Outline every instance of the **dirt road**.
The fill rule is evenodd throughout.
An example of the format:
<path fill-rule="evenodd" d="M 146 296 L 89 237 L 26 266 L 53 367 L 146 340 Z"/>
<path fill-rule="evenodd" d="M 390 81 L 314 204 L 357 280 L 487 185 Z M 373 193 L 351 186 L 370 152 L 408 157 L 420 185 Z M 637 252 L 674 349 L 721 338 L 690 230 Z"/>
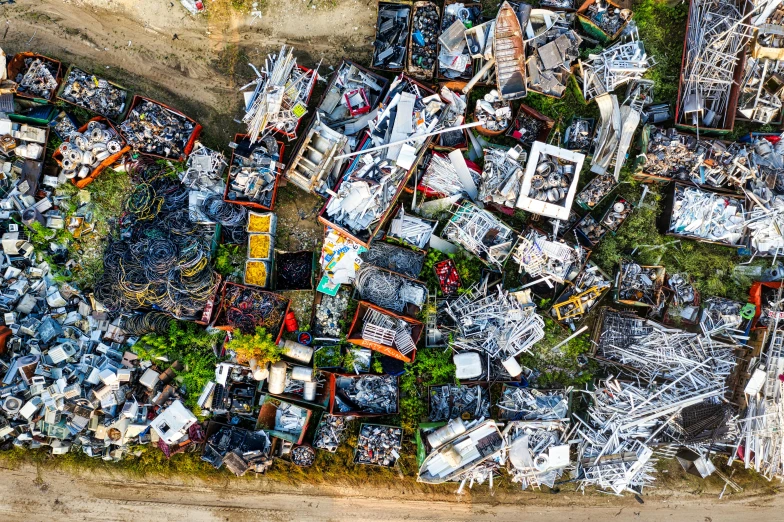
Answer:
<path fill-rule="evenodd" d="M 193 522 L 226 520 L 234 521 L 257 520 L 280 521 L 305 520 L 321 521 L 338 520 L 417 520 L 438 521 L 469 520 L 473 522 L 512 520 L 561 521 L 711 522 L 752 520 L 770 522 L 784 520 L 784 499 L 781 495 L 735 500 L 728 498 L 720 501 L 714 497 L 698 499 L 674 496 L 668 500 L 647 501 L 643 506 L 630 498 L 565 496 L 538 497 L 536 504 L 527 503 L 518 497 L 504 496 L 484 502 L 469 501 L 464 497 L 420 497 L 406 501 L 399 491 L 381 491 L 367 487 L 358 487 L 347 490 L 311 486 L 298 488 L 264 480 L 234 480 L 218 484 L 198 482 L 184 483 L 175 479 L 140 481 L 108 475 L 73 476 L 64 472 L 39 471 L 31 466 L 16 470 L 0 469 L 3 493 L 0 497 L 0 520 L 29 522 L 59 520 L 107 521 L 184 520 Z"/>

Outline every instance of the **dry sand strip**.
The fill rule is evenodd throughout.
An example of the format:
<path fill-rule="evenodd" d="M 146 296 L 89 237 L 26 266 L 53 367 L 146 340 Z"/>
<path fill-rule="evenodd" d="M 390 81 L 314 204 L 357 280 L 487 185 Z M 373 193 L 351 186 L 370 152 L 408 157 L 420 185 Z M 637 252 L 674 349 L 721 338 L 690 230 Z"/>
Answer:
<path fill-rule="evenodd" d="M 211 521 L 224 520 L 237 521 L 252 520 L 285 521 L 371 520 L 376 522 L 398 520 L 456 521 L 469 520 L 473 522 L 514 520 L 565 521 L 714 522 L 752 520 L 770 522 L 784 520 L 784 497 L 779 495 L 762 498 L 746 498 L 741 500 L 706 498 L 695 500 L 681 498 L 676 501 L 648 501 L 642 506 L 632 499 L 592 498 L 594 506 L 583 506 L 584 499 L 545 496 L 536 498 L 549 506 L 519 502 L 512 504 L 489 504 L 466 501 L 464 497 L 447 500 L 404 500 L 395 492 L 385 498 L 379 489 L 355 488 L 339 496 L 334 489 L 272 485 L 263 481 L 242 481 L 216 485 L 203 483 L 175 484 L 130 480 L 102 475 L 80 476 L 28 466 L 14 470 L 0 469 L 0 482 L 5 486 L 0 501 L 0 521 L 64 521 L 68 520 L 97 521 Z"/>

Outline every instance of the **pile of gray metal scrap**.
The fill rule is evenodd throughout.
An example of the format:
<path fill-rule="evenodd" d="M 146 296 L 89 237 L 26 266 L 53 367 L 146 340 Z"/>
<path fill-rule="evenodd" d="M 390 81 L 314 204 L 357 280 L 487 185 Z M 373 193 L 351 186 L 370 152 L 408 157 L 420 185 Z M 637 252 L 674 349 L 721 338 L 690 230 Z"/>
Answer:
<path fill-rule="evenodd" d="M 499 411 L 499 417 L 504 420 L 521 421 L 566 421 L 569 417 L 569 411 L 568 396 L 572 389 L 562 390 L 550 390 L 546 391 L 514 386 L 506 386 L 497 404 Z"/>
<path fill-rule="evenodd" d="M 750 167 L 746 172 L 744 191 L 752 204 L 745 218 L 745 227 L 751 249 L 754 254 L 769 255 L 777 255 L 784 252 L 784 240 L 780 232 L 784 226 L 784 143 L 781 139 L 775 145 L 764 138 L 757 138 L 754 143 L 750 155 Z"/>
<path fill-rule="evenodd" d="M 334 74 L 329 90 L 325 94 L 320 104 L 317 108 L 317 112 L 322 122 L 335 131 L 348 137 L 348 143 L 353 148 L 357 143 L 357 138 L 362 130 L 366 129 L 370 121 L 376 118 L 378 108 L 384 88 L 379 77 L 360 68 L 352 62 L 344 61 Z M 353 101 L 358 95 L 362 105 Z"/>
<path fill-rule="evenodd" d="M 674 197 L 672 211 L 669 223 L 668 231 L 677 235 L 690 237 L 696 239 L 736 246 L 740 244 L 743 234 L 744 227 L 745 201 L 725 194 L 710 192 L 694 187 L 682 185 L 676 185 L 674 189 Z"/>
<path fill-rule="evenodd" d="M 489 264 L 501 267 L 511 253 L 515 236 L 513 230 L 487 211 L 478 207 L 469 201 L 464 201 L 454 213 L 442 232 L 442 237 L 459 245 Z"/>
<path fill-rule="evenodd" d="M 745 468 L 752 468 L 769 480 L 778 477 L 784 476 L 784 456 L 781 451 L 784 446 L 784 383 L 780 380 L 781 370 L 784 365 L 784 331 L 780 330 L 780 322 L 777 315 L 768 330 L 769 334 L 758 359 L 752 363 L 757 365 L 744 390 L 747 406 L 738 420 L 738 440 L 728 462 L 730 466 L 737 457 L 743 461 Z"/>
<path fill-rule="evenodd" d="M 476 58 L 477 62 L 472 63 L 472 52 L 466 37 L 467 26 L 474 27 L 481 25 L 481 6 L 475 3 L 468 4 L 457 2 L 445 6 L 441 25 L 441 32 L 439 38 L 439 50 L 437 70 L 438 76 L 453 79 L 470 79 L 475 65 L 477 70 L 481 68 L 483 60 Z"/>
<path fill-rule="evenodd" d="M 0 116 L 0 167 L 3 177 L 0 183 L 7 193 L 4 197 L 4 203 L 1 208 L 4 212 L 13 209 L 21 212 L 32 206 L 32 198 L 38 188 L 44 163 L 47 137 L 46 129 L 26 124 L 15 123 L 4 116 Z M 65 177 L 51 176 L 43 176 L 43 184 L 49 187 L 55 187 L 65 181 Z M 44 212 L 52 207 L 51 200 L 49 206 L 39 211 Z"/>
<path fill-rule="evenodd" d="M 784 61 L 759 60 L 747 55 L 741 91 L 739 98 L 737 112 L 747 120 L 766 125 L 770 124 L 781 115 L 782 103 L 784 96 Z"/>
<path fill-rule="evenodd" d="M 528 47 L 528 57 L 526 61 L 528 90 L 559 98 L 563 97 L 571 72 L 571 66 L 579 57 L 579 49 L 583 39 L 572 28 L 574 21 L 574 14 L 559 13 L 543 9 L 533 9 L 526 27 L 526 43 Z"/>
<path fill-rule="evenodd" d="M 430 141 L 429 137 L 416 138 L 435 130 L 440 125 L 446 105 L 437 94 L 423 96 L 419 86 L 402 76 L 395 79 L 390 87 L 385 107 L 370 124 L 371 132 L 368 144 L 381 148 L 360 154 L 355 164 L 347 171 L 337 192 L 333 194 L 326 207 L 326 213 L 334 224 L 341 226 L 355 234 L 369 237 L 369 230 L 383 218 L 396 197 L 402 184 L 406 181 L 422 150 Z"/>
<path fill-rule="evenodd" d="M 562 419 L 556 420 L 544 420 L 512 421 L 505 427 L 503 435 L 507 444 L 506 455 L 508 461 L 507 470 L 513 483 L 520 483 L 523 490 L 530 488 L 540 490 L 541 484 L 553 488 L 555 483 L 572 464 L 567 434 L 569 422 Z"/>
<path fill-rule="evenodd" d="M 610 379 L 602 382 L 591 395 L 593 402 L 584 421 L 579 414 L 573 415 L 579 423 L 575 428 L 582 441 L 578 446 L 577 475 L 581 481 L 581 489 L 591 485 L 619 495 L 626 491 L 641 494 L 644 487 L 652 484 L 655 472 L 653 454 L 655 444 L 689 444 L 706 450 L 720 443 L 733 440 L 734 429 L 726 425 L 730 420 L 723 407 L 722 403 L 726 388 L 720 377 L 713 379 L 703 363 L 689 369 L 681 367 L 678 378 L 663 385 L 644 385 Z M 714 436 L 701 439 L 692 436 L 696 431 L 690 417 L 702 415 L 716 425 L 712 432 Z M 692 431 L 685 430 L 682 424 L 686 424 Z"/>
<path fill-rule="evenodd" d="M 270 455 L 271 445 L 269 437 L 266 432 L 261 430 L 253 432 L 235 426 L 219 425 L 215 432 L 211 434 L 206 442 L 201 458 L 218 469 L 225 465 L 234 475 L 241 476 L 250 470 L 261 474 L 272 465 L 272 459 Z M 208 433 L 212 425 L 208 424 Z"/>
<path fill-rule="evenodd" d="M 400 456 L 402 441 L 403 429 L 398 427 L 367 424 L 362 424 L 358 438 L 354 462 L 360 464 L 367 464 L 378 465 L 386 467 L 392 467 Z"/>
<path fill-rule="evenodd" d="M 601 118 L 594 137 L 594 153 L 591 164 L 591 172 L 599 174 L 612 174 L 617 182 L 619 180 L 620 172 L 626 161 L 631 142 L 641 119 L 641 112 L 646 101 L 650 99 L 654 83 L 648 80 L 636 80 L 630 84 L 624 101 L 620 106 L 616 94 L 599 94 L 595 99 L 600 111 Z"/>
<path fill-rule="evenodd" d="M 735 71 L 741 57 L 740 52 L 753 35 L 754 27 L 747 23 L 748 17 L 744 15 L 746 0 L 694 0 L 690 4 L 689 26 L 687 30 L 686 47 L 681 73 L 681 86 L 679 112 L 675 117 L 676 123 L 698 127 L 723 129 L 731 127 L 730 121 L 734 120 L 734 113 L 730 114 L 731 100 Z"/>
<path fill-rule="evenodd" d="M 518 145 L 509 149 L 502 149 L 493 147 L 484 149 L 484 165 L 482 173 L 482 181 L 479 187 L 478 197 L 480 201 L 510 208 L 514 208 L 518 198 L 522 184 L 525 166 L 528 154 Z"/>
<path fill-rule="evenodd" d="M 203 212 L 205 201 L 212 196 L 222 199 L 225 192 L 225 181 L 223 173 L 228 165 L 223 154 L 208 148 L 197 141 L 186 163 L 186 169 L 178 173 L 181 183 L 189 189 L 188 199 L 189 203 L 188 209 L 191 220 L 203 224 L 214 223 L 214 221 Z"/>
<path fill-rule="evenodd" d="M 579 61 L 583 84 L 583 95 L 587 101 L 615 91 L 618 87 L 639 81 L 648 70 L 656 64 L 655 60 L 645 52 L 644 44 L 639 38 L 636 27 L 626 32 L 626 37 L 617 43 L 605 49 L 599 54 L 590 54 L 587 61 Z"/>
<path fill-rule="evenodd" d="M 119 318 L 112 321 L 99 302 L 86 298 L 68 284 L 56 285 L 46 261 L 21 270 L 8 263 L 5 267 L 0 298 L 4 312 L 5 349 L 0 364 L 2 368 L 2 407 L 0 411 L 0 439 L 21 447 L 36 448 L 47 446 L 56 454 L 78 451 L 107 460 L 119 460 L 136 444 L 155 443 L 169 456 L 172 447 L 184 450 L 192 441 L 201 439 L 195 416 L 182 405 L 180 389 L 174 382 L 174 368 L 160 374 L 148 361 L 139 364 L 136 356 L 128 351 L 128 334 L 121 328 Z M 22 258 L 9 256 L 15 264 Z"/>
<path fill-rule="evenodd" d="M 694 334 L 675 329 L 668 329 L 649 320 L 650 332 L 641 337 L 636 337 L 629 345 L 619 346 L 600 340 L 596 354 L 602 360 L 617 363 L 625 370 L 632 371 L 638 376 L 650 382 L 660 378 L 672 383 L 680 383 L 678 387 L 690 386 L 696 392 L 704 393 L 711 392 L 711 397 L 721 397 L 726 389 L 724 382 L 731 375 L 736 364 L 735 349 L 739 346 L 735 343 L 722 341 L 704 334 Z M 612 333 L 615 335 L 628 335 L 623 328 Z M 602 328 L 613 328 L 609 323 Z"/>
<path fill-rule="evenodd" d="M 549 241 L 547 236 L 532 228 L 525 236 L 521 236 L 512 254 L 512 258 L 519 266 L 519 271 L 524 273 L 540 282 L 544 282 L 550 286 L 572 280 L 577 276 L 583 265 L 586 256 L 584 250 L 578 245 L 570 245 L 562 241 Z"/>
<path fill-rule="evenodd" d="M 531 350 L 536 343 L 544 337 L 544 322 L 532 305 L 522 304 L 516 297 L 499 287 L 494 291 L 489 291 L 485 280 L 484 284 L 476 285 L 453 301 L 447 303 L 447 312 L 456 324 L 456 329 L 451 347 L 456 351 L 471 351 L 501 359 L 513 378 L 517 376 L 523 371 L 514 358 Z"/>
<path fill-rule="evenodd" d="M 428 417 L 430 421 L 444 421 L 455 418 L 465 418 L 464 414 L 469 418 L 488 418 L 490 414 L 490 394 L 488 389 L 478 385 L 469 386 L 442 385 L 429 387 L 430 408 Z"/>
<path fill-rule="evenodd" d="M 227 195 L 229 200 L 242 200 L 256 203 L 266 208 L 271 208 L 277 183 L 279 152 L 278 143 L 270 136 L 266 136 L 258 141 L 243 141 L 244 146 L 235 146 L 233 158 L 229 173 L 229 187 Z"/>
<path fill-rule="evenodd" d="M 424 249 L 428 247 L 431 238 L 438 224 L 437 221 L 429 221 L 411 214 L 407 214 L 403 206 L 401 206 L 396 216 L 390 222 L 387 234 L 388 237 L 399 240 L 418 249 Z"/>
<path fill-rule="evenodd" d="M 758 29 L 756 36 L 746 50 L 745 69 L 742 79 L 737 112 L 746 119 L 756 123 L 769 124 L 781 121 L 782 101 L 784 97 L 784 44 L 782 38 L 782 21 L 784 21 L 784 9 L 777 0 L 753 0 L 754 10 L 750 23 Z"/>
<path fill-rule="evenodd" d="M 747 147 L 739 143 L 726 144 L 719 140 L 698 137 L 693 135 L 680 133 L 674 128 L 666 129 L 650 126 L 646 128 L 649 137 L 647 151 L 642 155 L 644 162 L 642 167 L 644 175 L 686 181 L 718 188 L 740 185 L 748 174 L 750 167 L 750 160 Z"/>
<path fill-rule="evenodd" d="M 300 119 L 307 113 L 307 103 L 318 76 L 317 68 L 313 71 L 300 69 L 293 54 L 293 48 L 283 45 L 278 54 L 268 55 L 261 72 L 250 64 L 258 77 L 240 89 L 244 96 L 245 112 L 242 121 L 246 123 L 251 142 L 255 142 L 258 137 L 273 132 L 279 132 L 291 137 L 296 137 L 296 129 Z"/>
<path fill-rule="evenodd" d="M 318 449 L 322 449 L 333 453 L 337 451 L 339 444 L 344 440 L 344 433 L 348 426 L 348 421 L 343 417 L 332 415 L 328 413 L 323 413 L 315 432 L 313 446 Z"/>
<path fill-rule="evenodd" d="M 482 197 L 482 175 L 468 165 L 460 151 L 454 151 L 447 156 L 434 152 L 431 156 L 421 180 L 421 185 L 445 197 L 456 195 L 466 195 L 473 198 Z M 486 154 L 485 159 L 487 168 L 488 157 Z"/>
<path fill-rule="evenodd" d="M 337 377 L 335 393 L 335 402 L 340 412 L 393 414 L 397 412 L 398 406 L 398 386 L 396 377 L 388 375 L 362 375 L 355 377 Z"/>
<path fill-rule="evenodd" d="M 739 343 L 746 339 L 745 330 L 742 326 L 746 321 L 742 314 L 743 304 L 726 298 L 716 297 L 712 297 L 705 300 L 703 304 L 703 309 L 700 324 L 701 329 L 706 336 L 724 336 L 733 339 L 738 339 Z"/>

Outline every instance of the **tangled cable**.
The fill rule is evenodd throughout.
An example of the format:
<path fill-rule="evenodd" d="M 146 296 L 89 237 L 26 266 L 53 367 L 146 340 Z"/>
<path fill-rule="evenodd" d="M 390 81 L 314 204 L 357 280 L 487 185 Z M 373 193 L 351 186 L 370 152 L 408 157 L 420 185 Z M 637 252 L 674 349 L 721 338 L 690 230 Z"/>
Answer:
<path fill-rule="evenodd" d="M 249 334 L 254 332 L 257 326 L 263 327 L 274 337 L 280 329 L 287 306 L 288 300 L 277 294 L 240 286 L 229 283 L 226 286 L 224 295 L 221 305 L 221 312 L 225 313 L 225 320 L 228 325 L 239 329 L 242 333 Z"/>
<path fill-rule="evenodd" d="M 120 220 L 120 239 L 109 244 L 104 253 L 104 274 L 95 289 L 97 296 L 110 311 L 158 310 L 183 319 L 199 318 L 216 285 L 216 278 L 210 267 L 210 243 L 215 231 L 214 226 L 199 225 L 191 221 L 187 210 L 188 192 L 173 175 L 170 167 L 145 160 L 126 162 L 126 168 L 138 182 L 133 192 L 125 203 L 125 213 Z"/>

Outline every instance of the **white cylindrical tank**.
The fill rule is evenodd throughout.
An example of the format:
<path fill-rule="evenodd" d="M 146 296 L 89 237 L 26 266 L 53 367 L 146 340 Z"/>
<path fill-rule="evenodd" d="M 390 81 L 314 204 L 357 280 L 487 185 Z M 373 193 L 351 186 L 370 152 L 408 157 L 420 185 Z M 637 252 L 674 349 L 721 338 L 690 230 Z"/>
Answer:
<path fill-rule="evenodd" d="M 466 432 L 466 427 L 462 419 L 458 418 L 450 420 L 446 425 L 429 434 L 427 438 L 428 442 L 433 449 L 436 449 L 449 441 Z"/>
<path fill-rule="evenodd" d="M 279 361 L 272 365 L 269 373 L 268 388 L 270 394 L 282 394 L 285 388 L 287 365 L 285 362 Z"/>
<path fill-rule="evenodd" d="M 277 345 L 283 349 L 283 355 L 289 358 L 306 364 L 310 362 L 313 356 L 314 348 L 289 340 L 281 340 Z"/>

